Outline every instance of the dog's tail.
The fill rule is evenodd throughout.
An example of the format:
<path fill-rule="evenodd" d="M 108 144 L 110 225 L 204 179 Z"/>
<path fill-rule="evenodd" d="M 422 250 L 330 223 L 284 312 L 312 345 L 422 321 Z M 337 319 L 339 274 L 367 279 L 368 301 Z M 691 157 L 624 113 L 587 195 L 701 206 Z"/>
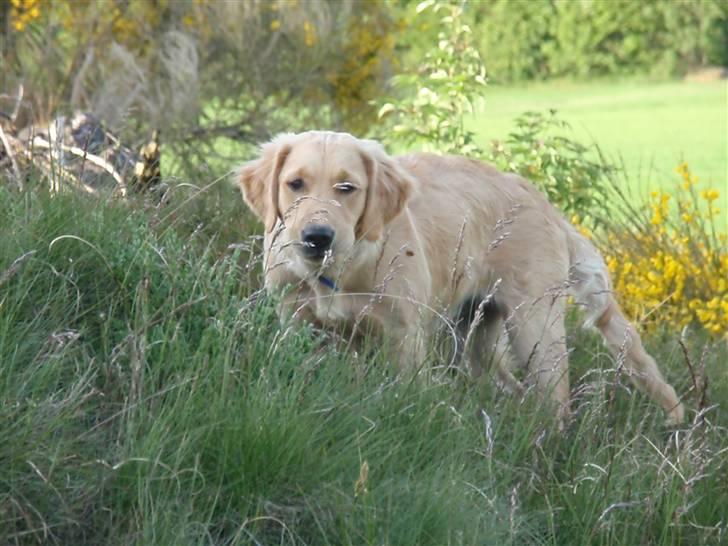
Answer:
<path fill-rule="evenodd" d="M 564 220 L 565 228 L 569 243 L 570 266 L 569 291 L 579 305 L 584 308 L 586 316 L 584 326 L 597 328 L 603 336 L 610 351 L 624 367 L 633 382 L 663 407 L 671 424 L 676 424 L 684 421 L 684 409 L 674 390 L 663 378 L 654 360 L 644 349 L 640 337 L 635 328 L 626 318 L 612 294 L 612 287 L 608 269 L 601 255 L 590 241 Z"/>

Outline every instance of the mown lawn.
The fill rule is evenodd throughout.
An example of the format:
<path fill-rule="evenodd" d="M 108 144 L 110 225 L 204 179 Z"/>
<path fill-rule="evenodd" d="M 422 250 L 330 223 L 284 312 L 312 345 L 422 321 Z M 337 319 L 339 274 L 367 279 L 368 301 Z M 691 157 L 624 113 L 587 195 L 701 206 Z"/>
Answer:
<path fill-rule="evenodd" d="M 487 384 L 479 389 L 459 374 L 445 369 L 442 348 L 431 353 L 432 379 L 415 383 L 397 377 L 387 353 L 351 355 L 329 335 L 279 325 L 271 299 L 259 293 L 257 253 L 240 200 L 231 188 L 213 188 L 204 195 L 182 187 L 166 207 L 102 201 L 83 195 L 50 196 L 40 188 L 17 194 L 0 180 L 0 353 L 0 542 L 5 544 L 142 545 L 536 545 L 719 544 L 728 537 L 727 377 L 725 345 L 706 344 L 703 335 L 686 330 L 683 339 L 695 372 L 691 376 L 676 331 L 653 336 L 645 341 L 688 406 L 691 420 L 701 410 L 703 418 L 672 431 L 665 427 L 662 411 L 634 390 L 594 334 L 573 328 L 570 334 L 575 419 L 564 432 L 555 432 L 530 396 L 524 403 Z"/>
<path fill-rule="evenodd" d="M 714 188 L 728 190 L 728 84 L 725 80 L 705 83 L 669 82 L 629 81 L 599 81 L 587 83 L 554 82 L 521 86 L 489 86 L 486 91 L 483 110 L 471 123 L 479 138 L 485 142 L 504 138 L 512 128 L 515 117 L 527 110 L 544 111 L 553 108 L 571 125 L 577 138 L 586 144 L 596 142 L 608 156 L 623 160 L 631 183 L 644 185 L 645 189 L 663 188 L 669 191 L 675 179 L 674 168 L 681 159 L 685 160 L 702 182 Z"/>

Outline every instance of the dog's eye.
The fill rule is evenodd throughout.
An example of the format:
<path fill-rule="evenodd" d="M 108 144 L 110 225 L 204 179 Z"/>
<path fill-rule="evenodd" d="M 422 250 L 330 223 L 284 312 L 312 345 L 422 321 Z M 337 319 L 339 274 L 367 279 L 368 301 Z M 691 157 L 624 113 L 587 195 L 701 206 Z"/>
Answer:
<path fill-rule="evenodd" d="M 346 182 L 342 182 L 335 184 L 334 187 L 339 193 L 351 193 L 357 189 L 353 184 Z"/>
<path fill-rule="evenodd" d="M 299 178 L 288 182 L 287 184 L 289 188 L 293 191 L 298 191 L 302 189 L 304 184 L 303 180 Z"/>

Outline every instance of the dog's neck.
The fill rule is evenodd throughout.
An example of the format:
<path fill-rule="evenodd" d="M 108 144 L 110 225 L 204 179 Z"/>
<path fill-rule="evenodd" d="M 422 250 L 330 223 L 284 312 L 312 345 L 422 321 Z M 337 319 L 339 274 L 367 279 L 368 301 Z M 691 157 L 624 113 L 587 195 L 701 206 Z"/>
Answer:
<path fill-rule="evenodd" d="M 372 242 L 363 240 L 356 243 L 349 254 L 338 257 L 338 262 L 322 271 L 314 271 L 309 277 L 315 279 L 316 292 L 330 293 L 363 292 L 371 291 L 375 282 L 374 276 L 377 260 L 381 254 L 381 250 L 384 242 L 380 241 Z"/>
<path fill-rule="evenodd" d="M 354 320 L 361 308 L 361 301 L 368 301 L 367 294 L 374 293 L 375 279 L 372 273 L 376 268 L 376 260 L 379 254 L 379 244 L 366 243 L 358 244 L 354 252 L 348 256 L 341 256 L 341 261 L 323 270 L 307 270 L 299 271 L 297 275 L 301 281 L 307 285 L 311 291 L 309 295 L 309 305 L 317 319 L 325 323 L 330 321 L 337 322 Z"/>

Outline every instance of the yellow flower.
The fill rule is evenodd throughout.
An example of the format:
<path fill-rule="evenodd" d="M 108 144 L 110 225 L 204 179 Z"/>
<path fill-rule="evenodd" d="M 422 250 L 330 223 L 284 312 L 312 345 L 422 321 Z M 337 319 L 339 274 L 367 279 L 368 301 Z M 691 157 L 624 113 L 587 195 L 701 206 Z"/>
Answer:
<path fill-rule="evenodd" d="M 13 28 L 19 32 L 23 32 L 27 27 L 27 25 L 40 17 L 40 0 L 11 0 L 10 19 Z"/>
<path fill-rule="evenodd" d="M 317 40 L 316 32 L 315 28 L 309 21 L 305 21 L 303 26 L 304 34 L 304 42 L 307 47 L 312 47 L 316 44 Z"/>
<path fill-rule="evenodd" d="M 676 170 L 682 179 L 673 195 L 677 204 L 677 211 L 670 211 L 670 196 L 662 192 L 652 192 L 646 206 L 651 215 L 650 223 L 659 227 L 643 227 L 637 230 L 626 229 L 611 229 L 608 235 L 598 239 L 602 244 L 606 262 L 613 279 L 614 290 L 627 314 L 638 321 L 643 329 L 648 330 L 662 326 L 680 329 L 687 326 L 699 326 L 712 336 L 728 338 L 728 252 L 726 248 L 728 236 L 718 222 L 713 203 L 719 196 L 718 190 L 708 189 L 697 193 L 692 191 L 692 186 L 697 183 L 697 178 L 691 175 L 687 164 L 681 163 Z M 697 199 L 708 200 L 708 208 L 698 206 Z M 705 230 L 710 233 L 715 232 L 717 241 L 705 237 Z M 670 222 L 673 213 L 683 222 Z"/>
<path fill-rule="evenodd" d="M 708 189 L 710 190 L 702 190 L 700 195 L 706 200 L 709 202 L 711 202 L 715 200 L 719 197 L 719 193 L 717 190 L 713 189 Z"/>
<path fill-rule="evenodd" d="M 281 23 L 280 20 L 273 20 L 272 22 L 271 20 L 270 27 L 271 31 L 275 31 L 279 29 L 281 27 Z"/>

